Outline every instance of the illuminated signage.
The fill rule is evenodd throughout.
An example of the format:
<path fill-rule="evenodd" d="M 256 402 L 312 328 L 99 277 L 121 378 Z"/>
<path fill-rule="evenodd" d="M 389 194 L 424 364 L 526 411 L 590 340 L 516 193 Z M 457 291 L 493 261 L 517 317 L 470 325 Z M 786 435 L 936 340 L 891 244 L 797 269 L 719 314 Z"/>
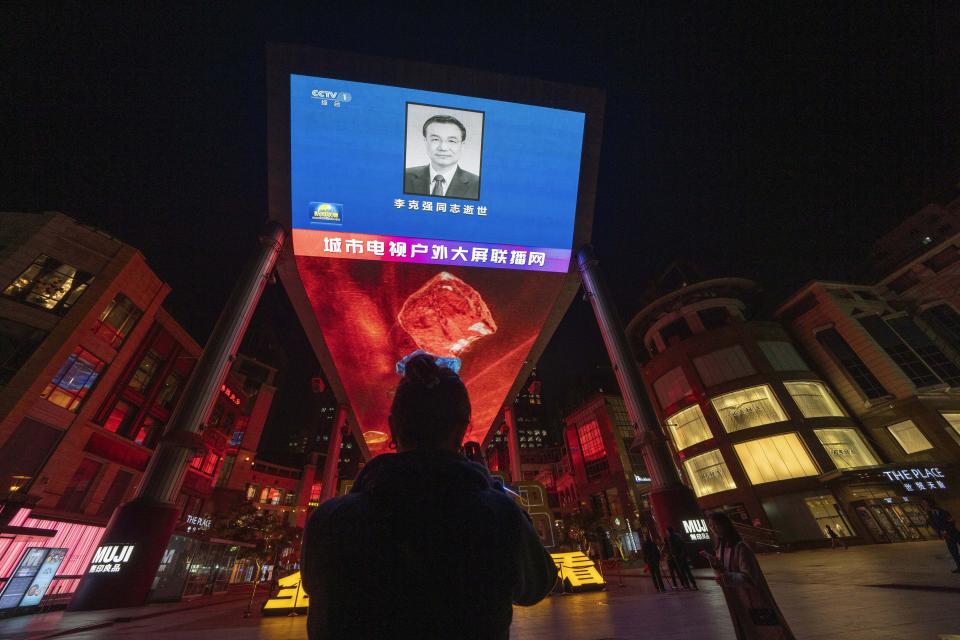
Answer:
<path fill-rule="evenodd" d="M 187 530 L 188 532 L 209 530 L 212 525 L 212 519 L 210 518 L 192 515 L 188 515 L 185 519 L 187 525 Z"/>
<path fill-rule="evenodd" d="M 682 520 L 682 524 L 691 541 L 703 541 L 711 539 L 710 538 L 709 530 L 705 520 L 701 518 L 701 519 Z"/>
<path fill-rule="evenodd" d="M 135 545 L 129 544 L 120 544 L 118 545 L 105 545 L 98 547 L 94 555 L 88 570 L 88 574 L 101 573 L 118 573 L 121 569 L 130 559 L 134 550 Z"/>
<path fill-rule="evenodd" d="M 6 582 L 0 595 L 0 609 L 33 606 L 39 605 L 56 573 L 67 553 L 67 549 L 59 548 L 28 548 L 24 553 L 12 574 Z"/>
<path fill-rule="evenodd" d="M 603 589 L 607 584 L 594 562 L 583 552 L 576 552 L 563 552 L 550 554 L 558 570 L 559 577 L 563 584 L 565 591 L 581 591 Z"/>
<path fill-rule="evenodd" d="M 240 405 L 241 401 L 240 399 L 233 390 L 229 388 L 226 384 L 221 384 L 221 392 L 235 405 Z"/>
<path fill-rule="evenodd" d="M 303 589 L 301 585 L 301 573 L 298 571 L 278 580 L 278 591 L 276 596 L 267 600 L 262 609 L 263 615 L 275 615 L 298 612 L 305 612 L 309 606 L 309 596 Z"/>
<path fill-rule="evenodd" d="M 932 491 L 946 489 L 945 474 L 939 467 L 915 467 L 911 468 L 881 472 L 891 482 L 900 484 L 904 490 L 911 492 Z"/>
<path fill-rule="evenodd" d="M 570 269 L 586 118 L 583 112 L 338 79 L 289 74 L 289 136 L 290 223 L 297 273 L 370 453 L 389 451 L 390 438 L 385 435 L 398 364 L 418 349 L 456 364 L 471 396 L 473 415 L 465 440 L 483 441 L 559 297 Z"/>
<path fill-rule="evenodd" d="M 647 483 L 651 482 L 651 478 L 646 476 L 642 476 L 638 474 L 634 474 L 634 479 L 635 483 Z"/>

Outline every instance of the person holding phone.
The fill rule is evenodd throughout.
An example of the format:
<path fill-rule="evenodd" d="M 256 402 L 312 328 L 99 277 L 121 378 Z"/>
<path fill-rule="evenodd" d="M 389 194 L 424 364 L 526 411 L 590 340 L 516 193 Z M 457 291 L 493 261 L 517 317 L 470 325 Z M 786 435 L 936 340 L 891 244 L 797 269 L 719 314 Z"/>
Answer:
<path fill-rule="evenodd" d="M 457 374 L 428 353 L 411 357 L 393 396 L 389 425 L 399 451 L 374 457 L 360 472 L 349 494 L 323 502 L 309 518 L 304 535 L 301 561 L 303 586 L 310 599 L 307 626 L 309 640 L 343 639 L 454 638 L 461 640 L 508 640 L 513 604 L 531 606 L 550 594 L 559 573 L 527 515 L 481 465 L 464 458 L 459 451 L 472 414 L 466 387 Z"/>
<path fill-rule="evenodd" d="M 742 539 L 727 515 L 721 512 L 714 512 L 707 515 L 707 524 L 716 541 L 716 554 L 701 550 L 700 555 L 708 560 L 724 593 L 738 640 L 795 640 L 793 635 L 775 601 L 754 553 Z"/>

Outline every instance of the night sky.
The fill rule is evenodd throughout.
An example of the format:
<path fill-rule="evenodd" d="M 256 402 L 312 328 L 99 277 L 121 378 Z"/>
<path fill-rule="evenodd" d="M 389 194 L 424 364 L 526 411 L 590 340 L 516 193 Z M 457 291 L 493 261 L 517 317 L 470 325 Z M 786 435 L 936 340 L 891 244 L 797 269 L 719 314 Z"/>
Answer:
<path fill-rule="evenodd" d="M 761 280 L 771 306 L 810 278 L 866 280 L 865 258 L 874 239 L 926 203 L 954 198 L 960 171 L 960 17 L 956 3 L 697 3 L 685 9 L 676 3 L 519 3 L 495 10 L 448 3 L 405 3 L 404 11 L 366 3 L 165 3 L 146 10 L 135 3 L 4 3 L 0 11 L 0 107 L 3 123 L 0 210 L 59 210 L 139 247 L 157 273 L 174 287 L 166 305 L 200 342 L 205 340 L 266 214 L 265 42 L 293 42 L 352 52 L 432 62 L 604 88 L 608 94 L 593 242 L 626 318 L 640 307 L 640 293 L 674 258 L 694 261 L 709 275 L 737 275 Z M 306 378 L 317 371 L 279 286 L 267 295 L 254 327 L 259 346 L 283 366 L 282 390 L 267 447 L 279 445 L 286 430 L 309 421 L 314 405 Z M 577 299 L 540 364 L 545 393 L 561 402 L 573 380 L 604 364 L 605 354 L 588 305 Z"/>

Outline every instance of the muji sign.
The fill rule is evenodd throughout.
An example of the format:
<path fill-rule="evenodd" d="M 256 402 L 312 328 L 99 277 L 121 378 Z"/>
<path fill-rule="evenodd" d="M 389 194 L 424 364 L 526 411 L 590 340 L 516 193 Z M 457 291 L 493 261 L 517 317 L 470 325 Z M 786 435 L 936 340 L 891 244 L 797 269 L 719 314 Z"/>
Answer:
<path fill-rule="evenodd" d="M 134 545 L 130 544 L 122 544 L 118 545 L 106 545 L 98 547 L 93 557 L 88 573 L 118 573 L 123 565 L 127 563 L 130 559 L 134 550 Z"/>

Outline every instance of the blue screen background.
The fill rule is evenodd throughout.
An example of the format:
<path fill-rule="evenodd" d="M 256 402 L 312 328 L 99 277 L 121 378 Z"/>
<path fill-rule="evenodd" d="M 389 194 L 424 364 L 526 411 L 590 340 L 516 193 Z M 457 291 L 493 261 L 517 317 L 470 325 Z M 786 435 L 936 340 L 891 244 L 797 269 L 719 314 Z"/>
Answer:
<path fill-rule="evenodd" d="M 579 179 L 584 113 L 425 91 L 291 74 L 291 167 L 292 221 L 295 228 L 567 249 L 571 248 Z M 480 200 L 444 199 L 403 194 L 407 102 L 484 111 Z M 394 207 L 394 199 L 432 200 L 488 207 L 488 216 L 412 211 Z M 341 203 L 343 223 L 335 226 L 310 221 L 311 202 Z M 326 106 L 310 94 L 315 90 L 347 92 L 352 98 L 336 107 L 331 99 Z"/>

